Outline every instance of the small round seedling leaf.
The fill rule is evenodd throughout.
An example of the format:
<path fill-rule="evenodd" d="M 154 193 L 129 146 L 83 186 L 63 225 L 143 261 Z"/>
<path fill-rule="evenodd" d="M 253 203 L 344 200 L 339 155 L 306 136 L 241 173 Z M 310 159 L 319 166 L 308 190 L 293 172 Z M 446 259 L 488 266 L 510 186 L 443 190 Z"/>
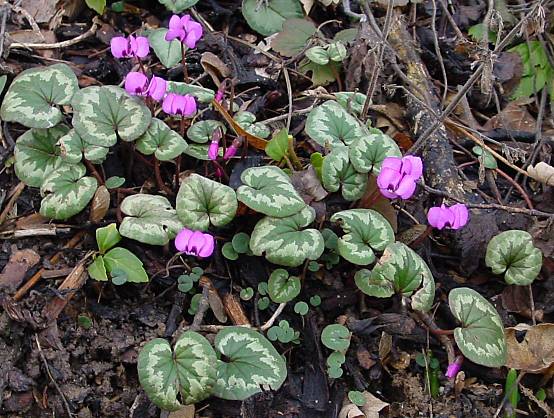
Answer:
<path fill-rule="evenodd" d="M 113 176 L 106 179 L 105 184 L 106 188 L 111 189 L 115 189 L 121 187 L 126 182 L 125 178 L 117 176 Z"/>
<path fill-rule="evenodd" d="M 240 254 L 246 253 L 249 251 L 249 247 L 250 237 L 247 233 L 241 232 L 236 234 L 235 234 L 232 239 L 232 245 L 235 251 Z"/>
<path fill-rule="evenodd" d="M 542 252 L 537 248 L 533 244 L 532 236 L 527 232 L 522 230 L 509 230 L 501 233 L 491 239 L 487 246 L 485 261 L 487 266 L 490 267 L 495 274 L 504 274 L 506 283 L 521 286 L 531 284 L 539 274 L 542 266 Z"/>
<path fill-rule="evenodd" d="M 96 229 L 96 239 L 99 250 L 101 254 L 103 254 L 120 242 L 122 238 L 120 234 L 117 229 L 117 224 L 113 223 L 104 227 Z"/>
<path fill-rule="evenodd" d="M 222 247 L 222 252 L 223 256 L 229 260 L 233 261 L 238 259 L 239 255 L 236 251 L 233 246 L 231 242 L 226 242 Z"/>
<path fill-rule="evenodd" d="M 477 145 L 472 148 L 473 153 L 478 156 L 480 160 L 482 159 L 485 168 L 490 169 L 494 169 L 498 168 L 498 165 L 496 160 L 494 156 L 488 151 Z"/>
<path fill-rule="evenodd" d="M 355 139 L 369 135 L 367 130 L 351 115 L 339 104 L 334 101 L 328 101 L 323 104 L 313 109 L 308 116 L 305 129 L 309 137 L 320 145 L 325 147 L 327 143 L 331 147 L 338 145 L 350 145 Z"/>
<path fill-rule="evenodd" d="M 126 197 L 123 201 L 120 206 L 121 211 L 126 215 L 120 226 L 120 232 L 123 236 L 151 245 L 164 245 L 174 238 L 183 227 L 170 203 L 165 197 L 157 195 L 137 194 Z"/>
<path fill-rule="evenodd" d="M 312 272 L 316 272 L 319 271 L 320 267 L 319 263 L 316 261 L 310 261 L 308 264 L 308 270 Z"/>
<path fill-rule="evenodd" d="M 161 120 L 153 118 L 150 125 L 145 133 L 136 140 L 136 149 L 140 152 L 146 155 L 150 155 L 154 154 L 159 161 L 168 161 L 173 159 L 182 154 L 186 149 L 188 145 L 184 139 L 178 133 L 171 129 Z"/>
<path fill-rule="evenodd" d="M 214 120 L 205 120 L 194 123 L 187 131 L 187 137 L 191 140 L 197 143 L 201 144 L 210 141 L 215 130 L 218 128 L 222 129 L 225 134 L 226 129 L 225 125 L 218 121 Z"/>
<path fill-rule="evenodd" d="M 298 314 L 299 315 L 303 316 L 307 314 L 309 310 L 309 307 L 307 303 L 302 301 L 298 301 L 294 306 L 294 312 Z"/>
<path fill-rule="evenodd" d="M 306 206 L 299 213 L 285 218 L 280 218 L 266 217 L 260 220 L 255 226 L 251 235 L 250 248 L 255 255 L 259 256 L 264 253 L 267 260 L 275 264 L 291 267 L 295 267 L 301 265 L 306 259 L 311 260 L 315 260 L 319 258 L 324 250 L 324 244 L 322 235 L 317 229 L 303 229 L 314 221 L 315 217 L 315 212 L 313 208 Z"/>
<path fill-rule="evenodd" d="M 209 396 L 215 383 L 216 371 L 213 366 L 218 361 L 214 350 L 207 339 L 194 331 L 186 331 L 178 339 L 173 350 L 165 339 L 157 338 L 148 342 L 142 349 L 138 358 L 138 373 L 140 383 L 151 401 L 160 408 L 171 411 L 175 411 L 181 408 L 182 404 L 192 404 L 203 400 Z M 177 399 L 179 393 L 182 400 Z"/>
<path fill-rule="evenodd" d="M 61 110 L 56 106 L 69 105 L 74 95 L 79 89 L 77 78 L 71 68 L 65 64 L 56 64 L 46 67 L 38 67 L 29 69 L 22 72 L 14 79 L 5 96 L 0 109 L 0 118 L 7 122 L 16 122 L 30 128 L 48 128 L 53 127 L 61 121 L 63 116 Z"/>
<path fill-rule="evenodd" d="M 230 400 L 243 400 L 262 391 L 264 387 L 274 390 L 278 390 L 285 380 L 287 373 L 285 361 L 268 340 L 261 334 L 253 330 L 242 327 L 227 327 L 217 334 L 214 343 L 215 349 L 229 361 L 218 361 L 216 383 L 214 387 L 213 394 L 218 397 Z"/>
<path fill-rule="evenodd" d="M 240 298 L 245 301 L 251 300 L 254 294 L 254 290 L 250 287 L 246 288 L 245 288 L 240 291 Z"/>
<path fill-rule="evenodd" d="M 338 379 L 338 378 L 342 377 L 343 373 L 343 369 L 340 367 L 329 367 L 327 370 L 327 372 L 330 378 Z"/>
<path fill-rule="evenodd" d="M 449 305 L 453 315 L 462 325 L 454 330 L 454 336 L 457 344 L 463 355 L 475 363 L 488 367 L 502 367 L 506 361 L 506 343 L 502 321 L 498 313 L 491 303 L 474 290 L 467 288 L 455 288 L 449 294 Z"/>
<path fill-rule="evenodd" d="M 358 406 L 364 406 L 366 402 L 366 399 L 363 393 L 358 391 L 349 391 L 348 393 L 348 397 L 350 401 L 354 404 Z"/>
<path fill-rule="evenodd" d="M 302 198 L 294 188 L 289 178 L 280 168 L 273 166 L 264 166 L 262 167 L 252 167 L 243 171 L 241 175 L 241 180 L 243 184 L 237 190 L 237 199 L 255 211 L 269 216 L 282 218 L 295 214 L 302 210 L 306 205 Z"/>
<path fill-rule="evenodd" d="M 80 165 L 63 166 L 51 173 L 44 181 L 41 187 L 40 192 L 43 197 L 40 209 L 40 215 L 53 219 L 65 220 L 79 213 L 86 207 L 93 197 L 97 188 L 97 180 L 93 177 L 84 176 L 85 172 L 84 166 Z"/>
<path fill-rule="evenodd" d="M 169 42 L 164 39 L 169 29 L 164 28 L 160 28 L 148 32 L 148 36 L 149 42 L 154 52 L 164 67 L 169 68 L 173 67 L 180 63 L 182 58 L 181 47 L 181 43 L 177 38 Z"/>
<path fill-rule="evenodd" d="M 193 173 L 182 181 L 176 200 L 176 206 L 177 214 L 180 220 L 186 227 L 191 229 L 205 231 L 212 225 L 218 227 L 228 224 L 234 218 L 238 205 L 234 189 L 209 179 L 197 174 Z"/>
<path fill-rule="evenodd" d="M 273 302 L 278 303 L 285 303 L 292 300 L 299 295 L 301 288 L 300 278 L 293 276 L 289 277 L 289 273 L 283 269 L 277 269 L 272 272 L 268 281 L 268 293 Z"/>
<path fill-rule="evenodd" d="M 257 287 L 258 291 L 260 294 L 261 295 L 267 295 L 268 293 L 268 283 L 266 282 L 260 282 Z"/>
<path fill-rule="evenodd" d="M 297 0 L 272 0 L 264 1 L 260 3 L 255 0 L 243 0 L 242 5 L 242 12 L 245 19 L 249 26 L 263 36 L 268 36 L 281 31 L 286 20 L 290 18 L 303 18 L 303 12 L 301 3 Z"/>
<path fill-rule="evenodd" d="M 187 9 L 188 9 L 195 5 L 200 0 L 159 0 L 159 2 L 165 6 L 168 9 L 174 13 L 180 13 Z"/>
<path fill-rule="evenodd" d="M 344 353 L 337 351 L 335 351 L 329 355 L 326 361 L 327 366 L 330 368 L 340 368 L 345 361 L 346 359 Z"/>
<path fill-rule="evenodd" d="M 335 213 L 331 218 L 331 222 L 339 222 L 345 233 L 338 241 L 338 251 L 341 256 L 352 263 L 359 265 L 367 265 L 373 262 L 375 258 L 373 250 L 383 251 L 386 246 L 394 241 L 394 233 L 392 227 L 385 217 L 376 211 L 369 209 L 352 209 Z"/>
<path fill-rule="evenodd" d="M 321 46 L 315 46 L 308 49 L 305 54 L 308 59 L 313 62 L 320 65 L 326 65 L 329 61 L 330 58 L 328 54 L 327 49 Z"/>
<path fill-rule="evenodd" d="M 328 56 L 332 61 L 339 62 L 343 61 L 346 57 L 347 53 L 347 49 L 343 43 L 339 41 L 328 45 L 327 50 L 327 54 Z"/>
<path fill-rule="evenodd" d="M 321 340 L 323 344 L 328 348 L 335 351 L 339 351 L 343 353 L 347 351 L 350 344 L 350 340 L 351 336 L 350 332 L 345 326 L 338 324 L 331 324 L 326 326 L 323 330 L 321 334 Z"/>
<path fill-rule="evenodd" d="M 195 315 L 198 310 L 199 305 L 202 298 L 202 295 L 203 294 L 199 293 L 192 296 L 188 312 L 191 315 Z"/>
<path fill-rule="evenodd" d="M 258 299 L 258 309 L 262 311 L 267 309 L 269 306 L 271 302 L 269 298 L 265 296 Z"/>
<path fill-rule="evenodd" d="M 66 134 L 69 130 L 65 125 L 59 125 L 49 129 L 32 129 L 27 131 L 17 139 L 14 151 L 15 159 L 15 173 L 19 179 L 29 186 L 34 187 L 40 187 L 48 176 L 53 172 L 63 167 L 75 165 L 73 164 L 79 161 L 66 161 L 61 155 L 61 149 L 57 145 L 58 140 Z M 85 168 L 80 164 L 76 164 L 77 165 Z"/>
<path fill-rule="evenodd" d="M 78 322 L 79 326 L 87 330 L 93 327 L 93 323 L 92 319 L 88 316 L 84 314 L 80 314 L 77 319 L 78 319 Z"/>
<path fill-rule="evenodd" d="M 91 86 L 78 91 L 73 97 L 72 104 L 74 112 L 73 117 L 73 124 L 74 128 L 83 140 L 90 144 L 106 147 L 115 145 L 118 137 L 127 142 L 132 141 L 140 137 L 148 128 L 152 119 L 151 112 L 140 98 L 131 96 L 122 89 L 116 86 Z"/>
<path fill-rule="evenodd" d="M 194 281 L 190 275 L 180 275 L 178 279 L 178 290 L 183 293 L 187 293 L 188 292 L 192 289 L 194 285 Z"/>
<path fill-rule="evenodd" d="M 364 195 L 368 182 L 368 178 L 367 174 L 357 172 L 349 161 L 348 149 L 346 146 L 338 145 L 333 148 L 330 154 L 325 157 L 322 167 L 322 182 L 325 189 L 331 192 L 337 192 L 342 186 L 342 195 L 345 200 L 352 201 L 360 199 Z"/>
<path fill-rule="evenodd" d="M 394 140 L 385 134 L 378 134 L 374 133 L 367 136 L 360 137 L 353 141 L 349 147 L 349 155 L 350 161 L 356 171 L 363 173 L 367 173 L 371 171 L 375 176 L 379 174 L 383 160 L 388 157 L 402 157 L 400 149 Z"/>
<path fill-rule="evenodd" d="M 315 295 L 311 297 L 309 301 L 312 306 L 317 307 L 321 305 L 321 298 L 319 295 Z"/>
<path fill-rule="evenodd" d="M 135 283 L 141 283 L 148 282 L 148 276 L 139 258 L 135 256 L 132 252 L 124 248 L 116 247 L 107 252 L 103 257 L 107 272 L 111 274 L 115 270 L 122 270 L 127 275 L 127 281 Z"/>

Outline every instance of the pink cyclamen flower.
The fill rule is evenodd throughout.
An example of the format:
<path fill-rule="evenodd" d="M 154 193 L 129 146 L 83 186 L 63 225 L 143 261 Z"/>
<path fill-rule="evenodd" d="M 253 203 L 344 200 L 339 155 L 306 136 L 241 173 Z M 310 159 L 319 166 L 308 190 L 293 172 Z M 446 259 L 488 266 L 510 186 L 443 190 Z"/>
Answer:
<path fill-rule="evenodd" d="M 186 254 L 204 258 L 211 256 L 214 250 L 215 243 L 213 235 L 199 231 L 194 231 L 184 227 L 177 235 L 175 239 L 175 246 L 177 250 Z"/>
<path fill-rule="evenodd" d="M 132 34 L 128 38 L 122 37 L 113 37 L 110 44 L 111 48 L 112 55 L 117 58 L 124 58 L 137 57 L 142 58 L 148 55 L 150 47 L 148 39 L 145 37 L 139 36 L 135 38 Z"/>
<path fill-rule="evenodd" d="M 174 93 L 168 93 L 165 97 L 162 106 L 164 112 L 170 115 L 178 115 L 187 117 L 191 116 L 195 113 L 197 109 L 196 102 L 194 97 L 190 95 L 181 95 Z"/>
<path fill-rule="evenodd" d="M 381 194 L 390 199 L 399 198 L 404 199 L 408 199 L 414 194 L 416 187 L 416 181 L 422 176 L 423 168 L 422 162 L 419 157 L 407 156 L 402 158 L 398 157 L 388 157 L 383 160 L 380 172 L 377 178 L 377 184 L 380 190 Z"/>
<path fill-rule="evenodd" d="M 189 48 L 194 48 L 197 41 L 201 38 L 203 31 L 202 26 L 197 22 L 191 19 L 190 15 L 184 15 L 182 18 L 177 15 L 173 15 L 169 22 L 169 29 L 165 36 L 165 41 L 171 41 L 175 39 L 179 39 L 183 43 Z"/>
<path fill-rule="evenodd" d="M 146 93 L 148 96 L 157 101 L 160 101 L 165 95 L 167 88 L 167 81 L 159 77 L 153 76 L 148 86 Z"/>
<path fill-rule="evenodd" d="M 466 206 L 458 203 L 450 207 L 448 207 L 443 204 L 439 207 L 433 207 L 429 209 L 427 216 L 428 221 L 430 225 L 440 230 L 444 228 L 458 230 L 467 224 L 469 216 L 468 210 Z"/>
<path fill-rule="evenodd" d="M 464 358 L 461 356 L 457 356 L 454 362 L 454 363 L 449 364 L 445 376 L 450 379 L 454 379 L 459 372 L 461 368 L 463 361 Z"/>
<path fill-rule="evenodd" d="M 129 72 L 125 79 L 125 83 L 124 87 L 127 92 L 132 95 L 143 95 L 146 93 L 148 86 L 148 80 L 147 76 L 140 72 Z"/>
<path fill-rule="evenodd" d="M 218 156 L 219 150 L 219 140 L 212 140 L 208 149 L 208 158 L 211 160 L 216 160 Z"/>
<path fill-rule="evenodd" d="M 227 148 L 225 153 L 223 157 L 224 160 L 227 160 L 235 156 L 237 152 L 238 148 L 236 147 L 234 143 L 232 145 Z"/>

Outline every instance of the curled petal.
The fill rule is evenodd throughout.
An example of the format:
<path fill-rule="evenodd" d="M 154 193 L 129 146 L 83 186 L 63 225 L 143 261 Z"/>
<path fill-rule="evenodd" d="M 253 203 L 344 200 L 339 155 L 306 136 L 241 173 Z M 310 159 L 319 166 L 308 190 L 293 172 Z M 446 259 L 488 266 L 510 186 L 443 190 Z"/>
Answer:
<path fill-rule="evenodd" d="M 168 41 L 172 41 L 176 39 L 182 40 L 181 39 L 183 36 L 184 38 L 184 31 L 183 31 L 179 29 L 169 29 L 165 36 L 165 40 Z"/>
<path fill-rule="evenodd" d="M 110 47 L 112 55 L 117 58 L 124 58 L 128 56 L 128 49 L 129 43 L 125 37 L 113 37 L 110 42 Z"/>
<path fill-rule="evenodd" d="M 422 176 L 423 170 L 423 166 L 421 158 L 414 156 L 407 156 L 402 158 L 402 168 L 401 173 L 405 175 L 409 175 L 417 180 Z"/>
<path fill-rule="evenodd" d="M 414 194 L 416 187 L 415 179 L 410 176 L 404 176 L 399 183 L 397 188 L 396 188 L 395 192 L 400 198 L 405 200 L 410 198 Z"/>
<path fill-rule="evenodd" d="M 226 149 L 223 159 L 226 160 L 230 159 L 231 158 L 236 155 L 237 149 L 237 147 L 233 145 L 232 145 Z"/>
<path fill-rule="evenodd" d="M 390 192 L 389 190 L 382 188 L 378 189 L 380 190 L 381 194 L 385 197 L 389 199 L 396 199 L 397 197 L 397 196 L 394 192 Z"/>
<path fill-rule="evenodd" d="M 468 209 L 465 205 L 461 204 L 455 204 L 448 209 L 452 214 L 453 221 L 451 224 L 451 229 L 459 229 L 466 225 L 468 221 L 469 215 Z"/>
<path fill-rule="evenodd" d="M 129 94 L 136 95 L 140 95 L 144 94 L 147 88 L 148 79 L 145 75 L 139 72 L 131 72 L 126 75 L 125 81 L 125 89 Z"/>
<path fill-rule="evenodd" d="M 178 30 L 182 28 L 181 19 L 178 15 L 172 15 L 172 17 L 170 19 L 168 26 L 170 30 Z"/>
<path fill-rule="evenodd" d="M 177 235 L 175 239 L 175 246 L 178 251 L 183 252 L 187 251 L 188 249 L 188 244 L 193 233 L 193 231 L 189 229 L 185 228 L 184 227 Z"/>
<path fill-rule="evenodd" d="M 427 216 L 428 221 L 431 226 L 440 230 L 444 228 L 446 225 L 450 225 L 453 220 L 452 215 L 448 208 L 443 205 L 439 207 L 433 207 L 429 209 Z"/>
<path fill-rule="evenodd" d="M 166 92 L 167 86 L 167 81 L 159 77 L 154 76 L 151 80 L 148 87 L 147 92 L 148 96 L 152 98 L 157 101 L 160 101 L 164 96 Z"/>
<path fill-rule="evenodd" d="M 402 159 L 398 157 L 386 157 L 383 161 L 381 167 L 383 169 L 385 168 L 394 170 L 395 171 L 400 172 L 402 165 Z"/>
<path fill-rule="evenodd" d="M 205 258 L 211 256 L 214 250 L 215 245 L 215 241 L 213 236 L 209 234 L 203 234 L 204 238 L 204 243 L 201 248 L 199 248 L 197 253 L 199 257 Z"/>
<path fill-rule="evenodd" d="M 174 103 L 177 96 L 175 93 L 168 93 L 165 97 L 162 104 L 162 109 L 165 113 L 169 115 L 173 115 L 175 114 L 174 109 Z"/>
<path fill-rule="evenodd" d="M 148 55 L 150 48 L 148 38 L 141 36 L 140 36 L 136 38 L 136 47 L 133 51 L 133 52 L 137 57 L 142 58 L 146 57 Z"/>
<path fill-rule="evenodd" d="M 205 234 L 200 231 L 194 231 L 189 240 L 188 245 L 188 253 L 191 255 L 198 255 L 200 249 L 204 246 L 205 242 Z"/>
<path fill-rule="evenodd" d="M 211 141 L 210 145 L 208 149 L 208 158 L 211 160 L 216 160 L 218 156 L 219 150 L 219 145 L 218 141 Z"/>
<path fill-rule="evenodd" d="M 184 105 L 182 115 L 185 116 L 190 116 L 197 112 L 197 108 L 196 101 L 194 97 L 188 94 L 184 96 Z"/>
<path fill-rule="evenodd" d="M 402 177 L 398 171 L 391 168 L 386 167 L 384 168 L 382 167 L 379 174 L 377 178 L 377 184 L 380 189 L 390 189 L 395 190 L 398 186 L 399 182 L 401 181 Z"/>

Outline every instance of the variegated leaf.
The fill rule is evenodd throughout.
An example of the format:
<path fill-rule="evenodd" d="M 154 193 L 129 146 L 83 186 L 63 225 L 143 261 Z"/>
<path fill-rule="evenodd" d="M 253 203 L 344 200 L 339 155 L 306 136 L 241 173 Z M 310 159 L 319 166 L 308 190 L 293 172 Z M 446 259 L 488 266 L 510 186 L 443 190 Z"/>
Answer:
<path fill-rule="evenodd" d="M 64 161 L 60 154 L 61 150 L 57 145 L 58 140 L 68 132 L 69 128 L 63 125 L 59 125 L 49 129 L 32 129 L 27 131 L 17 139 L 14 152 L 15 158 L 15 173 L 19 179 L 29 186 L 34 187 L 40 187 L 46 178 L 54 171 L 62 167 L 73 165 L 71 161 Z M 85 168 L 79 164 L 83 169 Z"/>
<path fill-rule="evenodd" d="M 74 128 L 84 141 L 90 144 L 106 147 L 114 146 L 118 137 L 127 142 L 135 140 L 145 132 L 150 124 L 151 118 L 151 112 L 140 98 L 131 96 L 122 89 L 116 86 L 91 86 L 78 91 L 73 98 L 72 105 L 74 110 L 73 121 Z"/>
<path fill-rule="evenodd" d="M 355 170 L 361 173 L 367 173 L 371 171 L 376 175 L 379 174 L 382 162 L 387 157 L 401 157 L 402 155 L 398 146 L 392 138 L 384 134 L 370 134 L 370 135 L 358 138 L 351 143 L 349 147 L 349 155 L 351 164 L 354 166 Z"/>
<path fill-rule="evenodd" d="M 356 139 L 368 135 L 367 130 L 351 115 L 340 105 L 334 101 L 328 101 L 323 104 L 313 109 L 308 116 L 305 129 L 310 138 L 322 146 L 328 146 L 332 147 L 345 144 L 348 145 Z"/>
<path fill-rule="evenodd" d="M 394 241 L 394 233 L 391 226 L 384 216 L 375 210 L 367 209 L 353 209 L 337 212 L 331 218 L 331 222 L 339 222 L 345 233 L 338 241 L 338 251 L 341 256 L 354 264 L 361 265 L 367 265 L 373 262 L 375 258 L 373 250 L 383 251 L 386 246 Z"/>
<path fill-rule="evenodd" d="M 165 37 L 168 31 L 168 28 L 160 28 L 148 32 L 148 38 L 154 52 L 164 67 L 169 68 L 173 67 L 180 63 L 182 59 L 181 42 L 177 39 L 175 39 L 170 42 L 166 41 Z"/>
<path fill-rule="evenodd" d="M 347 54 L 347 50 L 345 46 L 342 42 L 338 41 L 330 44 L 327 47 L 327 54 L 331 61 L 340 62 L 344 60 L 346 58 Z"/>
<path fill-rule="evenodd" d="M 140 383 L 151 401 L 156 405 L 164 410 L 175 411 L 181 408 L 182 404 L 192 404 L 203 400 L 209 396 L 215 383 L 216 373 L 215 365 L 217 361 L 215 352 L 207 339 L 194 331 L 186 331 L 178 339 L 173 350 L 165 339 L 157 338 L 148 342 L 142 349 L 138 358 L 138 373 Z M 182 398 L 178 399 L 179 393 Z"/>
<path fill-rule="evenodd" d="M 320 65 L 326 65 L 329 61 L 329 57 L 327 51 L 324 47 L 320 46 L 315 46 L 308 49 L 305 54 L 308 59 L 313 62 Z"/>
<path fill-rule="evenodd" d="M 516 285 L 528 285 L 533 282 L 540 272 L 542 265 L 542 252 L 534 246 L 532 237 L 528 232 L 521 230 L 511 230 L 503 232 L 492 238 L 488 244 L 485 258 L 486 264 L 496 274 L 504 274 L 506 283 Z"/>
<path fill-rule="evenodd" d="M 462 324 L 454 330 L 454 336 L 458 347 L 464 356 L 473 362 L 488 367 L 502 367 L 506 361 L 506 343 L 502 321 L 494 306 L 477 292 L 469 288 L 455 288 L 449 294 L 449 306 L 455 318 Z"/>
<path fill-rule="evenodd" d="M 302 4 L 297 0 L 270 0 L 259 2 L 256 0 L 243 0 L 242 5 L 242 12 L 245 19 L 249 26 L 263 36 L 268 36 L 281 31 L 286 20 L 292 18 L 303 18 Z"/>
<path fill-rule="evenodd" d="M 212 136 L 214 132 L 217 128 L 221 128 L 224 133 L 227 131 L 225 125 L 218 121 L 214 120 L 204 120 L 195 123 L 188 129 L 187 133 L 187 137 L 191 140 L 197 143 L 205 143 L 211 140 Z"/>
<path fill-rule="evenodd" d="M 154 154 L 157 159 L 161 161 L 168 161 L 173 159 L 182 154 L 186 149 L 188 145 L 184 139 L 178 133 L 171 129 L 162 121 L 156 118 L 153 118 L 150 125 L 145 133 L 136 140 L 136 149 L 140 152 L 146 155 Z"/>
<path fill-rule="evenodd" d="M 97 180 L 93 177 L 84 176 L 86 171 L 84 166 L 80 165 L 75 165 L 65 166 L 58 168 L 47 177 L 41 187 L 40 191 L 43 198 L 41 203 L 40 214 L 48 218 L 64 220 L 82 211 L 92 199 L 97 188 Z"/>
<path fill-rule="evenodd" d="M 68 133 L 60 138 L 57 145 L 60 147 L 60 157 L 65 161 L 71 163 L 76 163 L 81 161 L 83 156 L 87 160 L 91 161 L 95 164 L 99 164 L 103 162 L 109 152 L 109 147 L 105 147 L 97 145 L 90 144 L 83 140 L 77 132 L 72 128 Z"/>
<path fill-rule="evenodd" d="M 304 201 L 294 188 L 289 178 L 280 168 L 273 166 L 264 166 L 262 167 L 252 167 L 243 171 L 241 175 L 242 186 L 237 189 L 237 196 L 238 200 L 257 212 L 270 216 L 277 217 L 286 217 L 299 212 L 306 206 Z"/>
<path fill-rule="evenodd" d="M 333 149 L 324 159 L 322 167 L 322 181 L 323 185 L 328 191 L 337 192 L 342 185 L 342 194 L 345 200 L 352 201 L 360 199 L 364 195 L 368 182 L 368 175 L 357 172 L 349 161 L 348 147 L 341 145 L 336 145 Z"/>
<path fill-rule="evenodd" d="M 378 297 L 388 297 L 395 293 L 410 296 L 418 289 L 423 281 L 423 287 L 412 297 L 412 308 L 421 311 L 427 311 L 431 308 L 434 296 L 435 287 L 433 277 L 427 265 L 419 255 L 403 243 L 398 242 L 387 245 L 383 254 L 371 272 L 365 269 L 358 271 L 355 276 L 356 285 L 367 295 Z"/>
<path fill-rule="evenodd" d="M 287 270 L 279 268 L 273 271 L 270 276 L 268 282 L 268 292 L 272 301 L 276 303 L 285 303 L 290 301 L 300 294 L 301 288 L 301 283 L 299 278 L 294 276 L 289 276 Z"/>
<path fill-rule="evenodd" d="M 166 245 L 183 227 L 177 216 L 176 212 L 165 197 L 156 195 L 136 194 L 125 198 L 120 206 L 121 211 L 126 215 L 120 226 L 120 232 L 123 236 L 151 245 Z"/>
<path fill-rule="evenodd" d="M 263 335 L 251 329 L 235 326 L 223 328 L 216 336 L 214 344 L 216 350 L 228 360 L 217 362 L 217 377 L 213 392 L 215 396 L 230 400 L 243 400 L 264 390 L 278 390 L 286 379 L 287 371 L 286 364 L 283 358 Z"/>
<path fill-rule="evenodd" d="M 358 116 L 362 113 L 365 102 L 367 96 L 364 94 L 356 92 L 337 92 L 333 93 L 336 98 L 337 102 L 345 109 L 350 113 Z"/>
<path fill-rule="evenodd" d="M 56 64 L 46 67 L 37 67 L 23 71 L 14 79 L 5 96 L 0 111 L 0 118 L 5 121 L 16 122 L 31 128 L 49 128 L 55 126 L 61 121 L 63 116 L 61 110 L 56 106 L 68 105 L 79 88 L 77 78 L 69 66 L 65 64 Z"/>
<path fill-rule="evenodd" d="M 261 123 L 256 123 L 256 116 L 250 112 L 244 111 L 240 111 L 235 115 L 233 119 L 244 129 L 249 133 L 253 135 L 257 136 L 261 138 L 267 138 L 271 133 L 269 129 L 265 124 Z"/>
<path fill-rule="evenodd" d="M 210 159 L 208 156 L 208 150 L 209 144 L 201 144 L 193 143 L 187 145 L 189 146 L 185 149 L 184 154 L 199 160 L 205 161 L 209 161 Z M 221 146 L 219 149 L 219 156 L 222 157 L 223 155 L 223 149 Z"/>
<path fill-rule="evenodd" d="M 196 4 L 200 0 L 159 0 L 160 3 L 164 5 L 170 10 L 174 13 L 180 13 L 187 9 L 188 9 Z"/>
<path fill-rule="evenodd" d="M 180 220 L 187 228 L 204 231 L 208 229 L 211 224 L 218 227 L 228 224 L 234 218 L 238 205 L 234 189 L 194 173 L 185 178 L 182 182 L 177 196 L 176 203 L 177 214 Z"/>
<path fill-rule="evenodd" d="M 181 82 L 169 81 L 167 87 L 167 91 L 179 94 L 184 95 L 188 94 L 194 96 L 201 103 L 210 103 L 214 100 L 215 96 L 215 92 L 213 90 L 196 85 Z"/>
<path fill-rule="evenodd" d="M 254 254 L 260 256 L 265 252 L 265 256 L 267 260 L 273 263 L 285 266 L 294 267 L 301 265 L 306 259 L 311 260 L 315 260 L 319 258 L 324 250 L 324 241 L 320 232 L 315 229 L 309 229 L 301 230 L 313 222 L 315 218 L 315 210 L 307 205 L 300 212 L 285 218 L 266 217 L 260 220 L 255 226 L 250 238 L 250 248 Z"/>

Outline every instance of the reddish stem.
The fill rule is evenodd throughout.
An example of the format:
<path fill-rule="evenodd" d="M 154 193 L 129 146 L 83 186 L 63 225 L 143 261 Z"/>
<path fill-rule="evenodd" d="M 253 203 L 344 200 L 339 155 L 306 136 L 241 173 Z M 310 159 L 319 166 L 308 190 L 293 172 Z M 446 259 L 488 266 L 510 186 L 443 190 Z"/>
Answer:
<path fill-rule="evenodd" d="M 160 171 L 160 163 L 158 159 L 154 157 L 154 169 L 156 181 L 159 188 L 164 191 L 167 195 L 171 196 L 174 194 L 173 191 L 168 188 L 163 181 Z"/>

